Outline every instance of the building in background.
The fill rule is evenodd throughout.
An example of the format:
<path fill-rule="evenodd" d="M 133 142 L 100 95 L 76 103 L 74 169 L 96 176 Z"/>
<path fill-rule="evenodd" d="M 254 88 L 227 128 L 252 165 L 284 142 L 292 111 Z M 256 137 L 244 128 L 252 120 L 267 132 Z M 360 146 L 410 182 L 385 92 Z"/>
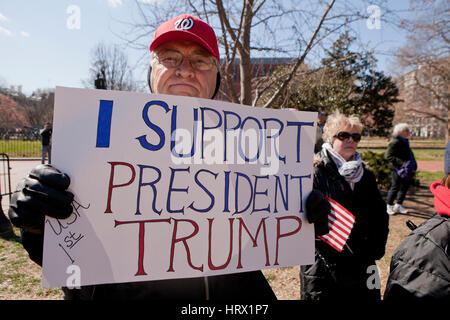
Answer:
<path fill-rule="evenodd" d="M 400 91 L 400 99 L 404 100 L 395 106 L 395 111 L 394 124 L 402 122 L 409 123 L 413 136 L 425 138 L 445 138 L 448 133 L 449 128 L 448 124 L 449 104 L 448 75 L 449 57 L 438 61 L 425 62 L 416 69 L 409 72 L 397 79 L 397 85 Z"/>

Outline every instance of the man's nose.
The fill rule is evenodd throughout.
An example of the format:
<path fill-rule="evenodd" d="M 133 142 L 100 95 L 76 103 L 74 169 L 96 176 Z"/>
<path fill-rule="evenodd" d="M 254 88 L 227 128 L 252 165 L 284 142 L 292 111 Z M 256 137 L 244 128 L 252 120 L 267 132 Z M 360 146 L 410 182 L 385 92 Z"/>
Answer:
<path fill-rule="evenodd" d="M 178 66 L 177 71 L 180 75 L 185 76 L 193 75 L 195 70 L 193 68 L 188 58 L 184 57 L 181 64 Z"/>

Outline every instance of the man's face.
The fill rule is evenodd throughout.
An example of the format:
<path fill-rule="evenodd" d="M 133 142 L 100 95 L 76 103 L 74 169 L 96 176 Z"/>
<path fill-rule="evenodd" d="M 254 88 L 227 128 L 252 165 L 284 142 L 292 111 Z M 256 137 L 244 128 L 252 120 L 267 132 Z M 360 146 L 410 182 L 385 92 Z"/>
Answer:
<path fill-rule="evenodd" d="M 319 125 L 320 124 L 324 124 L 326 122 L 327 118 L 328 117 L 324 115 L 320 115 L 318 118 Z"/>
<path fill-rule="evenodd" d="M 189 59 L 184 58 L 181 64 L 175 68 L 167 68 L 157 61 L 159 59 L 153 59 L 152 64 L 152 68 L 150 81 L 153 92 L 159 94 L 166 94 L 204 98 L 210 99 L 213 95 L 216 86 L 217 68 L 214 66 L 211 70 L 205 71 L 195 70 L 191 65 Z M 164 43 L 155 49 L 155 52 L 160 53 L 167 51 L 176 51 L 180 53 L 185 57 L 190 57 L 200 55 L 212 57 L 202 46 L 190 41 L 184 41 L 175 40 Z"/>

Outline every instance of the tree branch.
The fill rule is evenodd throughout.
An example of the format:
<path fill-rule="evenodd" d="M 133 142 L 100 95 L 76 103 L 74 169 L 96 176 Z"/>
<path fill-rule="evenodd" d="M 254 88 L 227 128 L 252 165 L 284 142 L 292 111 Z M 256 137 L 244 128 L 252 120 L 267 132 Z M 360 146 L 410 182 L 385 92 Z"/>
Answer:
<path fill-rule="evenodd" d="M 286 80 L 282 84 L 275 93 L 264 106 L 264 108 L 269 108 L 272 104 L 280 95 L 286 87 L 293 77 L 300 65 L 303 63 L 306 56 L 309 52 L 319 31 L 320 30 L 325 19 L 335 2 L 335 0 L 332 0 L 322 17 L 313 34 L 309 41 L 309 42 L 302 56 L 298 59 L 296 63 L 292 69 L 290 74 Z"/>

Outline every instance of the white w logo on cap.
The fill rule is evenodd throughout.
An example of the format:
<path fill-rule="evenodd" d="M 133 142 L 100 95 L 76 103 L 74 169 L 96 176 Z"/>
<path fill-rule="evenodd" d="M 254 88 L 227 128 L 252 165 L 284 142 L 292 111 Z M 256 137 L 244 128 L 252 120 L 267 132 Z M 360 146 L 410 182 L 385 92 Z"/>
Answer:
<path fill-rule="evenodd" d="M 190 18 L 184 18 L 179 20 L 178 20 L 174 23 L 175 27 L 175 29 L 180 30 L 187 30 L 191 29 L 194 25 L 194 21 Z"/>

